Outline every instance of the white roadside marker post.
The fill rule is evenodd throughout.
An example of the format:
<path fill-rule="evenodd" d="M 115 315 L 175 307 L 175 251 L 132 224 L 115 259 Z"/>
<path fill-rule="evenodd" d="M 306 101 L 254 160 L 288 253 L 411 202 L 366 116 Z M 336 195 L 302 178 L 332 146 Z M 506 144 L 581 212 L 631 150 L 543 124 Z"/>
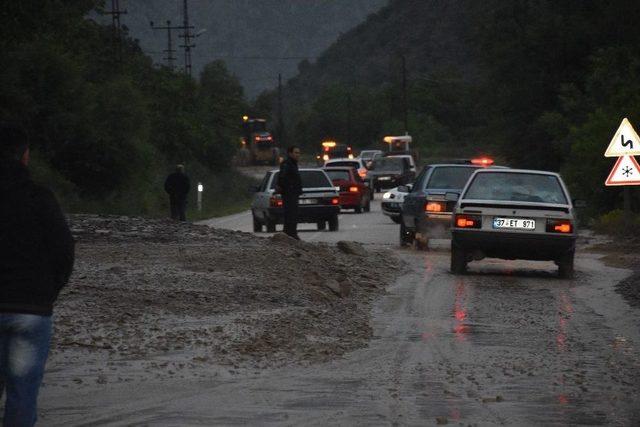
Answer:
<path fill-rule="evenodd" d="M 197 209 L 199 213 L 202 211 L 202 198 L 203 188 L 204 190 L 203 184 L 199 182 L 197 186 Z"/>

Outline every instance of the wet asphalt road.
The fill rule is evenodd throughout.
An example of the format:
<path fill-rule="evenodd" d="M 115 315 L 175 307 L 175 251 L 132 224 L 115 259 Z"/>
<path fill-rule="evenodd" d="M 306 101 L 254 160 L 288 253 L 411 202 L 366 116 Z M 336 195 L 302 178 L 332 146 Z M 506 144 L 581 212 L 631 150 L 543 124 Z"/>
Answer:
<path fill-rule="evenodd" d="M 135 386 L 115 385 L 105 392 L 76 394 L 69 390 L 59 395 L 50 394 L 45 402 L 52 415 L 66 401 L 66 409 L 58 410 L 55 425 L 380 425 L 640 425 L 640 313 L 630 308 L 612 288 L 630 272 L 603 266 L 594 254 L 578 252 L 575 280 L 559 280 L 553 263 L 488 260 L 470 263 L 470 274 L 456 277 L 448 272 L 449 256 L 447 250 L 423 252 L 397 248 L 398 226 L 382 215 L 376 201 L 370 214 L 341 214 L 339 232 L 301 231 L 303 240 L 324 241 L 355 240 L 372 245 L 391 248 L 408 263 L 408 271 L 376 305 L 373 314 L 374 338 L 369 346 L 327 364 L 246 373 L 197 382 L 178 379 Z M 250 216 L 246 213 L 209 221 L 211 225 L 248 231 L 251 225 Z M 92 416 L 90 420 L 80 416 L 88 407 Z"/>

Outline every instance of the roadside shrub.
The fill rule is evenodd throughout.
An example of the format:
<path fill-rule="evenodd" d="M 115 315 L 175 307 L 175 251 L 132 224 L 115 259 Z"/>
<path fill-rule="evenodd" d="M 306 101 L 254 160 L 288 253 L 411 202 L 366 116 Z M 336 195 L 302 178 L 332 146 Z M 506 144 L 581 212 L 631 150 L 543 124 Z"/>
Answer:
<path fill-rule="evenodd" d="M 620 209 L 615 209 L 595 219 L 593 226 L 594 231 L 604 234 L 615 236 L 625 236 L 630 238 L 633 240 L 640 240 L 640 214 L 633 213 L 630 223 L 631 223 L 631 227 L 627 229 L 625 222 L 624 211 Z"/>

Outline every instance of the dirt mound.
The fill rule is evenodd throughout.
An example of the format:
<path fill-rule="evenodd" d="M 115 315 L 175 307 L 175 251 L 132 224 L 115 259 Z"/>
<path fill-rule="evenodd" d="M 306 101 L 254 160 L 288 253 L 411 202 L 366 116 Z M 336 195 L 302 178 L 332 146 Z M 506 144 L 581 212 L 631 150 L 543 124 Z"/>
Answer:
<path fill-rule="evenodd" d="M 76 364 L 79 356 L 97 373 L 104 376 L 106 368 L 100 360 L 125 360 L 143 362 L 145 369 L 164 375 L 177 372 L 180 363 L 185 368 L 211 363 L 243 367 L 277 366 L 292 363 L 308 363 L 330 359 L 366 344 L 371 334 L 369 323 L 370 304 L 401 271 L 401 264 L 389 254 L 362 250 L 355 255 L 342 252 L 335 246 L 280 238 L 268 239 L 249 234 L 163 220 L 82 215 L 70 217 L 72 232 L 78 241 L 76 267 L 70 283 L 62 292 L 56 311 L 55 331 L 52 346 L 53 361 L 59 364 Z"/>

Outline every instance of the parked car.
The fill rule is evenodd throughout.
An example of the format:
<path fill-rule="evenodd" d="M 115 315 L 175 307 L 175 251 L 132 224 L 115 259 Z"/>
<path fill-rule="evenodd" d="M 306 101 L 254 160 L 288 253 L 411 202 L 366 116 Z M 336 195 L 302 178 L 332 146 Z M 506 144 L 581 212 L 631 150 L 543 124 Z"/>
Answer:
<path fill-rule="evenodd" d="M 331 180 L 333 185 L 340 188 L 339 194 L 340 200 L 340 205 L 342 209 L 354 209 L 356 213 L 361 213 L 362 211 L 369 212 L 371 200 L 369 187 L 365 185 L 364 181 L 360 177 L 354 168 L 350 167 L 325 167 L 324 169 Z"/>
<path fill-rule="evenodd" d="M 355 169 L 360 177 L 364 180 L 366 176 L 367 172 L 367 168 L 361 158 L 341 158 L 337 159 L 331 159 L 325 162 L 324 165 L 325 168 L 330 167 L 350 167 Z"/>
<path fill-rule="evenodd" d="M 395 223 L 399 224 L 400 222 L 402 204 L 406 195 L 411 190 L 412 184 L 408 184 L 404 187 L 396 187 L 384 193 L 382 197 L 381 208 L 383 214 L 391 218 Z"/>
<path fill-rule="evenodd" d="M 376 156 L 382 156 L 383 153 L 382 150 L 362 150 L 359 155 L 359 158 L 363 161 L 364 165 L 368 168 L 373 160 Z"/>
<path fill-rule="evenodd" d="M 316 223 L 318 230 L 324 230 L 328 222 L 329 231 L 337 231 L 339 227 L 338 217 L 340 209 L 338 192 L 324 170 L 316 168 L 300 169 L 303 191 L 299 201 L 299 223 Z M 275 192 L 279 170 L 272 170 L 267 172 L 260 186 L 255 188 L 255 194 L 251 206 L 254 232 L 260 232 L 265 225 L 267 232 L 274 232 L 277 224 L 283 224 L 284 214 L 282 197 Z"/>
<path fill-rule="evenodd" d="M 581 207 L 582 202 L 573 201 L 560 176 L 556 173 L 531 170 L 485 169 L 475 171 L 459 197 L 454 193 L 446 195 L 452 200 L 457 198 L 452 223 L 451 271 L 455 274 L 465 273 L 468 262 L 488 257 L 507 259 L 552 260 L 557 264 L 560 278 L 571 278 L 574 273 L 574 258 L 577 229 L 575 206 Z"/>
<path fill-rule="evenodd" d="M 386 157 L 405 158 L 408 160 L 410 169 L 414 174 L 417 172 L 416 164 L 415 159 L 412 153 L 408 152 L 389 152 L 382 154 Z"/>
<path fill-rule="evenodd" d="M 413 243 L 418 234 L 418 247 L 426 246 L 428 238 L 437 238 L 448 237 L 453 209 L 456 201 L 447 201 L 444 196 L 448 193 L 460 193 L 474 171 L 484 166 L 468 161 L 460 161 L 456 163 L 431 164 L 424 167 L 409 193 L 405 196 L 401 210 L 400 233 L 400 245 L 405 246 Z M 401 191 L 409 190 L 402 187 Z"/>
<path fill-rule="evenodd" d="M 371 165 L 369 171 L 367 172 L 366 179 L 371 187 L 377 192 L 383 189 L 388 189 L 411 183 L 415 177 L 415 172 L 411 171 L 411 166 L 408 159 L 402 156 L 394 157 L 380 157 L 375 159 Z"/>

